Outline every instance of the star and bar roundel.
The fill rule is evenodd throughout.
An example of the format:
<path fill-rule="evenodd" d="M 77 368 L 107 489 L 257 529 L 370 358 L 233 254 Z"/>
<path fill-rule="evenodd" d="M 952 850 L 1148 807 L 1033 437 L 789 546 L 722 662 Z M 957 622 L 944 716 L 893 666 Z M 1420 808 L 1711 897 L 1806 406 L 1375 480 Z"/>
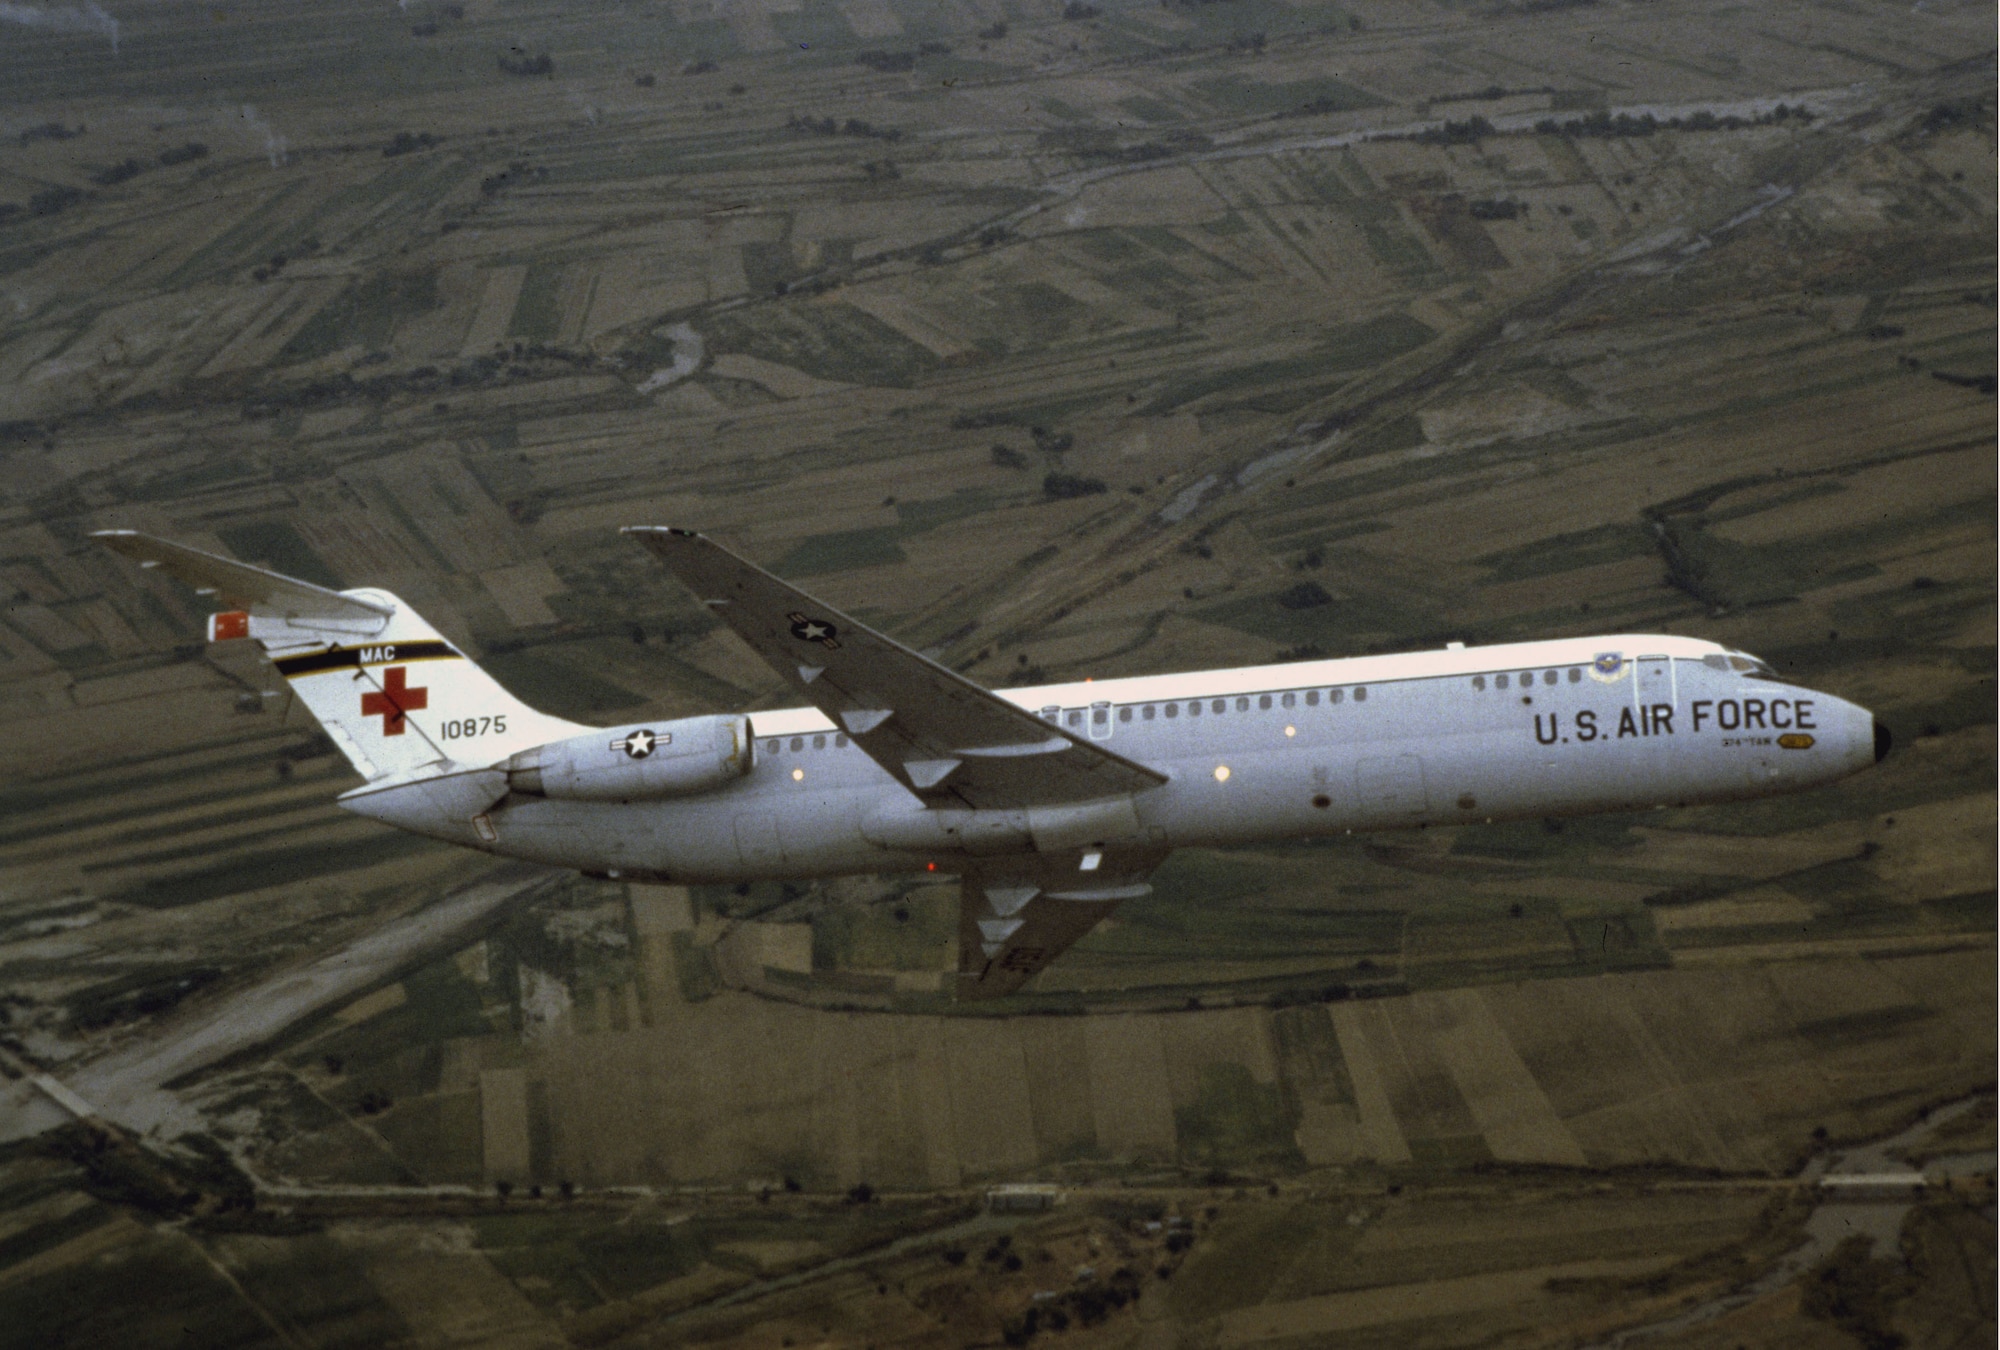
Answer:
<path fill-rule="evenodd" d="M 801 612 L 792 612 L 786 616 L 790 622 L 790 632 L 793 637 L 801 641 L 816 643 L 833 650 L 839 649 L 841 644 L 837 640 L 838 628 L 828 621 L 809 617 Z"/>
<path fill-rule="evenodd" d="M 428 702 L 427 687 L 408 687 L 407 682 L 407 667 L 393 666 L 382 672 L 382 690 L 364 692 L 361 697 L 361 712 L 364 717 L 380 715 L 383 719 L 382 735 L 399 736 L 406 732 L 406 713 L 426 709 Z"/>

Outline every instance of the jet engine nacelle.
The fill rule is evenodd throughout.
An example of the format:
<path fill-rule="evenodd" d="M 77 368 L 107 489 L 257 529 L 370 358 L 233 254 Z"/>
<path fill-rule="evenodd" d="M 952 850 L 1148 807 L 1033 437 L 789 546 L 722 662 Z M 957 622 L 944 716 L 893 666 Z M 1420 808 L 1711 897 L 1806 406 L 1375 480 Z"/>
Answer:
<path fill-rule="evenodd" d="M 693 794 L 717 789 L 748 773 L 752 764 L 752 740 L 747 717 L 720 715 L 602 729 L 516 753 L 504 766 L 511 791 L 561 800 L 624 801 Z"/>

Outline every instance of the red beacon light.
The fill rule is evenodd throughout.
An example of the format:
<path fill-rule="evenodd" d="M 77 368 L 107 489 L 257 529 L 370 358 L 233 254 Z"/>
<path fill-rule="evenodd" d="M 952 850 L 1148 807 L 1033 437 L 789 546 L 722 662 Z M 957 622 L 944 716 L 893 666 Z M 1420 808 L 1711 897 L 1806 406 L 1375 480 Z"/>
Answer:
<path fill-rule="evenodd" d="M 208 641 L 215 642 L 249 638 L 249 617 L 247 612 L 231 611 L 212 614 L 208 620 Z"/>

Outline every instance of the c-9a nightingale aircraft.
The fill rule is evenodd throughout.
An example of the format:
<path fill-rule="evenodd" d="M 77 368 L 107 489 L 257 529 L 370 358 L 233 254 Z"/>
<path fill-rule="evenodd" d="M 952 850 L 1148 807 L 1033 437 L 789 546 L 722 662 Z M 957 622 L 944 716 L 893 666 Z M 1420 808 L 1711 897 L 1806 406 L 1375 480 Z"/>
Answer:
<path fill-rule="evenodd" d="M 1627 634 L 1182 673 L 989 691 L 688 530 L 629 527 L 712 613 L 756 650 L 811 706 L 590 728 L 524 706 L 396 596 L 377 589 L 332 590 L 128 530 L 98 533 L 107 546 L 242 607 L 210 617 L 210 640 L 254 639 L 366 781 L 337 799 L 346 809 L 403 829 L 483 851 L 614 878 L 662 882 L 731 882 L 930 869 L 961 877 L 959 997 L 1006 995 L 1042 969 L 1123 901 L 1148 893 L 1147 878 L 1172 849 L 1391 828 L 1748 799 L 1824 785 L 1881 760 L 1889 733 L 1863 707 L 1783 681 L 1759 659 L 1697 638 Z"/>

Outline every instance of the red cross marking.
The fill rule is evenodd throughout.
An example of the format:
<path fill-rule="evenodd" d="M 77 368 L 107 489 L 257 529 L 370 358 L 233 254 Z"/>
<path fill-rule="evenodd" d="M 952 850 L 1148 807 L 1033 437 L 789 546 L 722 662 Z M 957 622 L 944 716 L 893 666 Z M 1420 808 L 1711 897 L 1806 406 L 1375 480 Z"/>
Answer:
<path fill-rule="evenodd" d="M 405 712 L 425 709 L 428 701 L 426 687 L 406 688 L 406 667 L 396 666 L 386 670 L 382 677 L 383 688 L 380 692 L 372 691 L 362 694 L 361 709 L 364 716 L 382 715 L 384 719 L 383 736 L 400 736 L 406 731 Z"/>

